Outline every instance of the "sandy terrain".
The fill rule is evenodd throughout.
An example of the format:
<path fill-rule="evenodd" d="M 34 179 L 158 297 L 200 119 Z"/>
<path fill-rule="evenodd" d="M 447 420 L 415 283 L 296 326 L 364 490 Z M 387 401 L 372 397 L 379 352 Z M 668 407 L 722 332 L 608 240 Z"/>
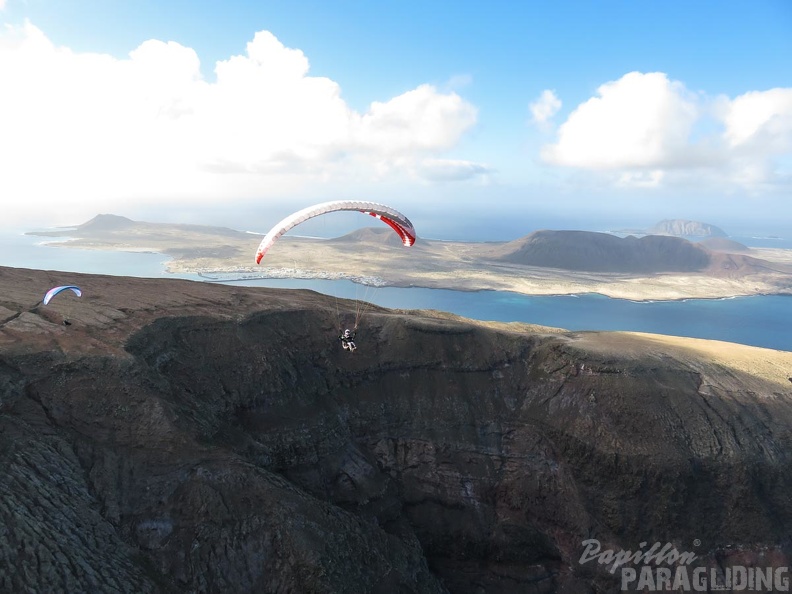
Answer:
<path fill-rule="evenodd" d="M 707 386 L 720 385 L 729 390 L 728 384 L 736 373 L 742 378 L 747 376 L 771 382 L 788 391 L 792 386 L 792 352 L 756 347 L 721 341 L 635 332 L 587 332 L 574 335 L 573 342 L 583 349 L 619 356 L 653 358 L 664 361 L 674 360 L 685 364 L 696 370 L 702 377 L 702 385 L 698 391 L 707 393 Z"/>

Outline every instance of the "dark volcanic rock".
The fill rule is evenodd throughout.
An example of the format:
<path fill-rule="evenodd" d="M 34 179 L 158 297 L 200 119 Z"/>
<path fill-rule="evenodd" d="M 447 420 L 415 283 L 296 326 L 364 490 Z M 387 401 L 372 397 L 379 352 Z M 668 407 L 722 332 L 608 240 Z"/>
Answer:
<path fill-rule="evenodd" d="M 792 431 L 788 374 L 747 373 L 706 359 L 685 347 L 675 348 L 637 336 L 588 333 L 537 334 L 525 328 L 497 329 L 455 318 L 371 308 L 358 333 L 358 351 L 352 356 L 337 347 L 335 301 L 309 292 L 239 288 L 188 282 L 75 275 L 85 295 L 45 310 L 32 306 L 41 287 L 66 279 L 66 274 L 0 269 L 1 306 L 18 314 L 0 327 L 0 591 L 248 592 L 573 592 L 618 590 L 617 576 L 595 563 L 579 564 L 584 539 L 598 539 L 604 548 L 636 550 L 641 542 L 672 542 L 681 550 L 694 550 L 706 567 L 724 563 L 724 549 L 736 560 L 788 565 L 788 537 L 792 523 L 790 450 Z M 771 352 L 749 348 L 759 370 Z M 341 303 L 341 314 L 354 315 L 353 303 Z M 73 325 L 57 325 L 65 315 Z"/>
<path fill-rule="evenodd" d="M 610 234 L 581 231 L 545 231 L 533 232 L 525 237 L 488 249 L 486 253 L 495 260 L 523 265 L 591 272 L 637 273 L 684 272 L 701 271 L 710 265 L 710 256 L 707 250 L 684 239 L 652 235 L 639 238 L 631 236 L 620 238 Z"/>

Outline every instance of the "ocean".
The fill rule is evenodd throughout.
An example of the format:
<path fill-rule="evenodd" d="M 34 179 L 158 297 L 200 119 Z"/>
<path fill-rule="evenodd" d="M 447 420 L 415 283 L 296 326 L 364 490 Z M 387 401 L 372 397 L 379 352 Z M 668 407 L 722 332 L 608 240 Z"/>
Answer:
<path fill-rule="evenodd" d="M 419 288 L 366 287 L 346 281 L 275 279 L 229 281 L 229 285 L 309 289 L 340 298 L 359 299 L 386 307 L 406 309 L 437 309 L 480 320 L 516 321 L 575 330 L 613 330 L 636 331 L 721 340 L 787 351 L 792 351 L 792 296 L 767 295 L 724 299 L 638 302 L 595 295 L 561 296 L 527 296 L 508 292 L 488 291 L 468 292 Z M 196 275 L 170 275 L 163 268 L 169 257 L 159 254 L 67 249 L 42 245 L 43 238 L 25 235 L 20 231 L 0 234 L 0 265 L 17 267 L 154 278 L 183 278 L 200 282 L 211 282 Z M 773 238 L 765 241 L 775 247 L 787 247 L 787 241 Z"/>

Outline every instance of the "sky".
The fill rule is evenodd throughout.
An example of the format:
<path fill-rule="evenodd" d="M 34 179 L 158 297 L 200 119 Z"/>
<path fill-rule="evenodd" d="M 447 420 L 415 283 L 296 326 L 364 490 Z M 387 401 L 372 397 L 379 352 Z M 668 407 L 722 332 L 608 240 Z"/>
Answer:
<path fill-rule="evenodd" d="M 421 1 L 316 1 L 264 2 L 180 0 L 0 0 L 0 227 L 75 225 L 103 212 L 154 222 L 217 224 L 264 233 L 285 214 L 315 203 L 343 198 L 383 202 L 409 215 L 420 235 L 451 239 L 509 240 L 539 228 L 605 229 L 649 226 L 663 218 L 688 218 L 720 225 L 733 234 L 792 231 L 792 1 L 664 0 L 523 2 Z"/>

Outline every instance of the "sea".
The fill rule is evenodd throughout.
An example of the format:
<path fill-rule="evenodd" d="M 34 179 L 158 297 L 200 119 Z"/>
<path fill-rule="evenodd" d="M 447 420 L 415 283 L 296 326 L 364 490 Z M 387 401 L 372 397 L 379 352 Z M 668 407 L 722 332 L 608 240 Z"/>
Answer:
<path fill-rule="evenodd" d="M 242 286 L 308 289 L 336 297 L 358 300 L 392 308 L 440 310 L 479 320 L 531 323 L 577 331 L 592 330 L 637 331 L 726 341 L 792 352 L 792 295 L 765 295 L 719 299 L 694 299 L 640 302 L 588 294 L 565 296 L 529 296 L 503 291 L 484 291 L 470 292 L 421 288 L 369 287 L 343 280 L 262 279 L 252 280 L 233 279 L 222 282 Z M 168 257 L 157 253 L 125 252 L 71 249 L 47 245 L 48 238 L 26 235 L 24 230 L 0 232 L 0 266 L 152 278 L 179 278 L 202 282 L 218 282 L 198 275 L 166 273 L 165 268 Z M 731 237 L 750 247 L 774 247 L 792 249 L 792 240 L 776 237 Z"/>

